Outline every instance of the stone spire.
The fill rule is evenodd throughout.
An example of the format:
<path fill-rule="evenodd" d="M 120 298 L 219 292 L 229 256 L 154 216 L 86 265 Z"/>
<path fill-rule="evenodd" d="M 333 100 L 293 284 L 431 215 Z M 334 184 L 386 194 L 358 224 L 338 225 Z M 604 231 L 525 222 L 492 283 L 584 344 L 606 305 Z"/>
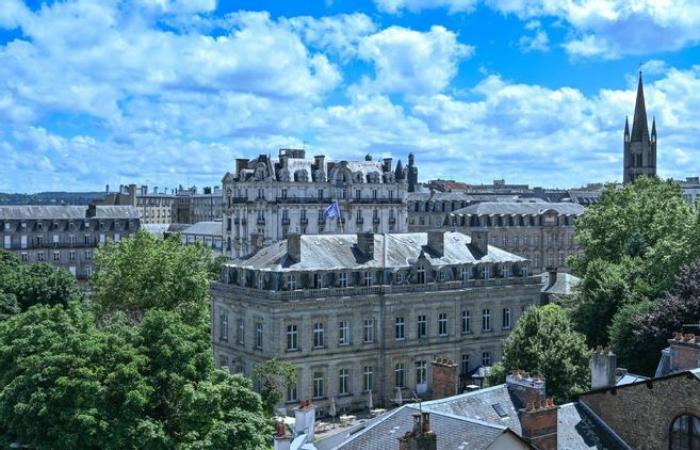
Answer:
<path fill-rule="evenodd" d="M 625 123 L 624 133 L 625 141 L 628 141 L 629 139 L 630 134 L 629 125 L 628 116 L 626 116 Z"/>
<path fill-rule="evenodd" d="M 651 135 L 651 139 L 652 141 L 656 141 L 656 130 L 655 117 L 653 117 Z"/>
<path fill-rule="evenodd" d="M 649 142 L 649 134 L 643 87 L 642 74 L 640 70 L 639 76 L 636 99 L 632 129 L 631 140 L 633 142 Z"/>

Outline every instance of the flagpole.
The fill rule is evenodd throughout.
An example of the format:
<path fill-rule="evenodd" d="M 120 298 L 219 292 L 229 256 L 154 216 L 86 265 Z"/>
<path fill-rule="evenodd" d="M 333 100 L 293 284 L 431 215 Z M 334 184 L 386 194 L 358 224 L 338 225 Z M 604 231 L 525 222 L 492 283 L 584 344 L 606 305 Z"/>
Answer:
<path fill-rule="evenodd" d="M 342 213 L 339 205 L 336 200 L 336 204 L 338 208 L 338 218 L 340 226 L 341 232 L 341 234 L 344 234 L 344 232 L 342 218 Z"/>

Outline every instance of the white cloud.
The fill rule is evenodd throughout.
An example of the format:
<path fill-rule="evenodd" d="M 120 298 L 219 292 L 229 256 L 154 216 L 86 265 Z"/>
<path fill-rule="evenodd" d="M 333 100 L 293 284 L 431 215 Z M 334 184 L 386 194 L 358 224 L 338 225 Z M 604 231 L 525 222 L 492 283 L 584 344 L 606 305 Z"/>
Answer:
<path fill-rule="evenodd" d="M 641 70 L 646 74 L 657 75 L 665 73 L 669 68 L 666 63 L 662 60 L 653 59 L 646 62 L 641 66 Z"/>
<path fill-rule="evenodd" d="M 327 53 L 336 54 L 342 59 L 346 60 L 351 57 L 356 56 L 358 46 L 363 38 L 375 32 L 377 28 L 376 24 L 367 15 L 358 13 L 318 18 L 306 16 L 283 19 L 283 21 L 289 24 L 290 28 L 301 36 L 304 42 Z"/>
<path fill-rule="evenodd" d="M 397 13 L 404 9 L 413 12 L 417 12 L 425 9 L 446 8 L 452 13 L 463 12 L 469 12 L 473 10 L 479 0 L 374 0 L 379 9 L 391 13 Z"/>
<path fill-rule="evenodd" d="M 542 30 L 537 30 L 533 36 L 522 36 L 519 41 L 519 45 L 521 49 L 525 52 L 538 51 L 545 52 L 549 51 L 549 38 L 546 32 Z"/>
<path fill-rule="evenodd" d="M 359 57 L 373 62 L 375 69 L 375 78 L 370 83 L 369 87 L 385 92 L 392 92 L 413 95 L 438 92 L 446 87 L 457 72 L 458 63 L 473 54 L 473 47 L 459 43 L 455 33 L 440 26 L 434 26 L 427 32 L 420 32 L 397 26 L 393 26 L 365 38 L 360 44 Z"/>

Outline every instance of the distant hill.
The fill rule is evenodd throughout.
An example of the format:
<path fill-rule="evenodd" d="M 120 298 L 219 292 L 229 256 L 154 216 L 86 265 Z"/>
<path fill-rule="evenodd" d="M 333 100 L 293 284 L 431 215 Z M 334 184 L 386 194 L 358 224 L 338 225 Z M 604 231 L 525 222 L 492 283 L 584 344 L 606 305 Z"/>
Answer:
<path fill-rule="evenodd" d="M 105 192 L 41 192 L 30 194 L 8 193 L 0 193 L 0 205 L 87 205 L 94 200 L 101 199 L 105 196 Z"/>

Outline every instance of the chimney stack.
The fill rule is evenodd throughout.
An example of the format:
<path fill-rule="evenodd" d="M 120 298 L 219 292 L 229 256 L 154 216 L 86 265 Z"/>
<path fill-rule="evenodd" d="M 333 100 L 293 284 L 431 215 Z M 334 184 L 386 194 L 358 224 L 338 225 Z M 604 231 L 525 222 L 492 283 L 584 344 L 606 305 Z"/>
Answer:
<path fill-rule="evenodd" d="M 671 348 L 670 357 L 670 368 L 672 372 L 695 369 L 700 367 L 700 337 L 696 337 L 695 333 L 689 333 L 677 332 L 672 339 L 669 339 L 668 342 Z"/>
<path fill-rule="evenodd" d="M 591 387 L 594 389 L 616 385 L 616 356 L 612 351 L 604 349 L 599 345 L 592 353 L 590 362 L 591 376 Z"/>
<path fill-rule="evenodd" d="M 248 160 L 244 158 L 237 158 L 236 161 L 236 176 L 241 172 L 239 171 L 246 169 L 248 164 Z"/>
<path fill-rule="evenodd" d="M 471 239 L 470 247 L 477 251 L 481 256 L 488 255 L 488 230 L 472 230 L 470 235 Z"/>
<path fill-rule="evenodd" d="M 398 438 L 399 442 L 399 450 L 437 450 L 437 436 L 432 430 L 430 423 L 430 418 L 428 412 L 413 413 L 414 425 L 412 430 L 408 432 L 403 436 Z"/>
<path fill-rule="evenodd" d="M 315 418 L 315 413 L 316 407 L 311 404 L 310 400 L 302 400 L 299 406 L 294 409 L 295 417 L 295 436 L 298 436 L 305 433 L 308 437 L 307 442 L 313 442 L 314 438 Z"/>
<path fill-rule="evenodd" d="M 287 252 L 288 256 L 296 262 L 301 261 L 301 235 L 297 233 L 289 233 L 287 239 Z"/>
<path fill-rule="evenodd" d="M 445 237 L 445 230 L 432 230 L 427 232 L 427 241 L 428 246 L 434 254 L 439 257 L 444 257 L 445 243 L 444 245 Z"/>
<path fill-rule="evenodd" d="M 538 450 L 557 450 L 557 434 L 558 408 L 554 403 L 552 399 L 546 399 L 527 403 L 526 407 L 519 410 L 519 416 L 522 432 L 522 438 Z"/>
<path fill-rule="evenodd" d="M 274 438 L 274 450 L 290 450 L 291 447 L 292 437 L 287 431 L 287 428 L 285 424 L 282 420 L 278 420 L 275 425 L 276 430 Z"/>
<path fill-rule="evenodd" d="M 374 259 L 374 233 L 370 231 L 371 232 L 363 232 L 357 233 L 357 244 L 358 248 L 367 259 Z"/>
<path fill-rule="evenodd" d="M 536 375 L 532 375 L 522 370 L 516 370 L 506 376 L 506 385 L 510 393 L 514 396 L 517 401 L 516 407 L 521 408 L 532 402 L 545 400 L 546 387 L 545 380 Z"/>
<path fill-rule="evenodd" d="M 383 168 L 384 172 L 390 172 L 392 169 L 392 158 L 384 158 L 383 161 Z"/>
<path fill-rule="evenodd" d="M 457 365 L 449 358 L 438 357 L 432 363 L 432 399 L 439 399 L 452 396 L 457 394 L 458 377 L 457 376 Z"/>
<path fill-rule="evenodd" d="M 325 167 L 325 155 L 318 155 L 314 156 L 316 170 L 320 170 L 325 172 L 326 168 Z"/>

